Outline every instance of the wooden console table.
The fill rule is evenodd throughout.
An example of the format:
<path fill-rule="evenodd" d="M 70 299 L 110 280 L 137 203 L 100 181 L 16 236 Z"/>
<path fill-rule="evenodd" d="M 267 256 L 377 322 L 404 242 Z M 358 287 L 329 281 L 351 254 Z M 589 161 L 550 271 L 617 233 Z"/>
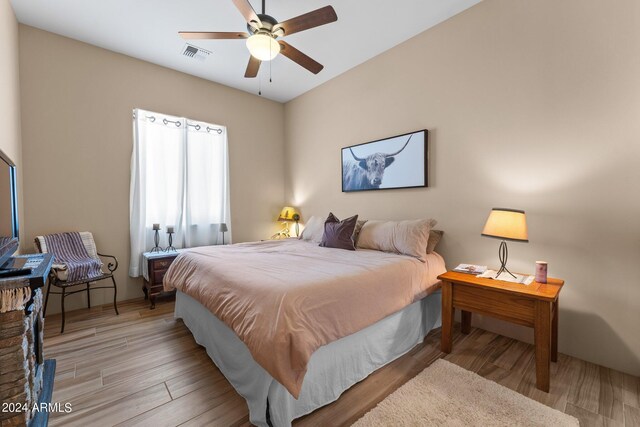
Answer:
<path fill-rule="evenodd" d="M 470 332 L 471 313 L 474 312 L 522 325 L 534 328 L 536 371 L 536 387 L 542 391 L 549 392 L 550 382 L 550 361 L 557 362 L 558 318 L 558 310 L 559 294 L 564 284 L 564 280 L 549 278 L 546 284 L 536 282 L 526 285 L 484 278 L 479 278 L 474 275 L 450 271 L 437 277 L 442 281 L 442 329 L 441 348 L 443 352 L 450 353 L 452 349 L 452 330 L 455 308 L 461 309 L 461 330 L 464 335 Z"/>

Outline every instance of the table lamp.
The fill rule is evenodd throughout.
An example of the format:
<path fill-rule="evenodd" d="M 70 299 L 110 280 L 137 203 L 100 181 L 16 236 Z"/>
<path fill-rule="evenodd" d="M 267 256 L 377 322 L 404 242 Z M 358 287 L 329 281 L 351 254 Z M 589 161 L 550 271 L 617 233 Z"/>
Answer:
<path fill-rule="evenodd" d="M 497 275 L 503 272 L 508 272 L 512 277 L 516 278 L 506 267 L 508 255 L 507 240 L 519 242 L 528 242 L 528 235 L 525 212 L 521 210 L 502 208 L 493 208 L 490 213 L 483 230 L 482 236 L 496 238 L 502 240 L 499 247 L 499 258 L 501 265 Z"/>
<path fill-rule="evenodd" d="M 283 238 L 286 238 L 290 237 L 290 234 L 288 226 L 289 221 L 296 221 L 296 235 L 298 235 L 299 229 L 298 223 L 300 216 L 296 209 L 292 207 L 286 206 L 281 210 L 278 220 L 283 222 L 283 228 L 277 235 Z"/>
<path fill-rule="evenodd" d="M 225 243 L 225 238 L 224 240 L 225 234 L 225 232 L 229 231 L 226 223 L 221 223 L 219 227 L 219 230 L 222 234 L 222 245 L 226 244 Z"/>

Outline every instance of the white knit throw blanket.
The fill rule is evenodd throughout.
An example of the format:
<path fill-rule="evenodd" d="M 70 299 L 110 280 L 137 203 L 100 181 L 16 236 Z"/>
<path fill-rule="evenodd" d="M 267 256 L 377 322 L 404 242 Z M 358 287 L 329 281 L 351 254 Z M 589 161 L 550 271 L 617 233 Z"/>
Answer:
<path fill-rule="evenodd" d="M 22 310 L 25 308 L 25 304 L 29 301 L 31 294 L 31 290 L 28 286 L 26 287 L 0 290 L 0 313 L 3 313 L 11 311 Z"/>

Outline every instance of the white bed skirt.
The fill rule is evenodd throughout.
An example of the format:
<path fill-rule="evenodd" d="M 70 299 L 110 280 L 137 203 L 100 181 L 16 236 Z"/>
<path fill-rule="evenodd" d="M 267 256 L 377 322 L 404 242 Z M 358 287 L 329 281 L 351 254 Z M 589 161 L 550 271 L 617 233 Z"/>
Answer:
<path fill-rule="evenodd" d="M 249 409 L 251 423 L 258 426 L 267 426 L 266 413 L 268 398 L 271 423 L 277 427 L 290 426 L 293 419 L 300 417 L 334 401 L 346 390 L 378 369 L 403 355 L 421 342 L 429 331 L 441 325 L 441 295 L 439 291 L 358 332 L 319 348 L 311 357 L 298 400 L 294 399 L 287 390 L 254 361 L 248 349 L 235 333 L 196 300 L 178 290 L 176 298 L 175 317 L 181 318 L 192 333 L 197 343 L 205 347 L 209 356 L 239 394 L 246 399 Z"/>

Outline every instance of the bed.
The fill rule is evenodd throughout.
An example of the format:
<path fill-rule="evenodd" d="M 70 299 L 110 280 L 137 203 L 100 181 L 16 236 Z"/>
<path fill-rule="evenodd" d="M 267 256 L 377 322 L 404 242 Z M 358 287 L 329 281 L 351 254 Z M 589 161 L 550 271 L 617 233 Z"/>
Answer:
<path fill-rule="evenodd" d="M 341 393 L 376 370 L 403 355 L 423 340 L 425 335 L 440 323 L 440 296 L 437 276 L 445 271 L 443 258 L 435 252 L 426 255 L 424 262 L 411 257 L 371 250 L 348 251 L 321 247 L 314 243 L 293 239 L 257 242 L 220 247 L 193 248 L 180 255 L 173 263 L 164 279 L 165 289 L 177 289 L 175 316 L 183 321 L 217 366 L 248 404 L 251 423 L 260 426 L 268 426 L 267 417 L 274 426 L 289 426 L 293 420 L 337 399 Z"/>

